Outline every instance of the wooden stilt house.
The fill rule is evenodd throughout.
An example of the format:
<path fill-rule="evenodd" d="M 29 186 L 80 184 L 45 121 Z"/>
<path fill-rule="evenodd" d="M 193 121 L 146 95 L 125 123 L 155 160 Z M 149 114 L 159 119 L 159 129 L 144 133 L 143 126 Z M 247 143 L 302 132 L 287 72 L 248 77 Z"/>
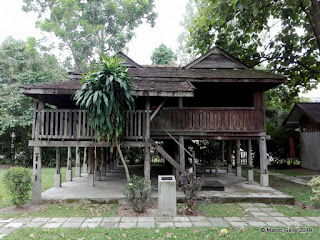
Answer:
<path fill-rule="evenodd" d="M 235 141 L 235 152 L 237 175 L 241 177 L 240 152 L 240 141 L 247 141 L 248 148 L 251 152 L 251 140 L 259 140 L 261 165 L 261 184 L 268 186 L 268 174 L 266 158 L 266 133 L 264 92 L 286 81 L 286 76 L 251 69 L 218 47 L 214 47 L 207 53 L 183 67 L 159 66 L 141 66 L 125 55 L 120 53 L 121 57 L 125 59 L 125 65 L 128 69 L 136 89 L 131 94 L 136 97 L 136 110 L 127 112 L 127 119 L 124 138 L 121 143 L 122 146 L 137 147 L 144 147 L 144 175 L 146 179 L 150 179 L 150 147 L 152 146 L 181 173 L 185 173 L 186 161 L 185 141 L 207 139 L 222 140 L 222 150 L 226 142 L 227 150 L 226 158 L 230 167 L 232 146 L 231 142 Z M 106 142 L 94 142 L 94 134 L 88 123 L 87 111 L 77 108 L 71 97 L 76 90 L 80 88 L 81 71 L 70 72 L 68 81 L 51 82 L 21 87 L 21 92 L 37 100 L 34 110 L 34 117 L 32 135 L 29 145 L 34 147 L 34 176 L 33 201 L 37 202 L 41 193 L 41 148 L 46 147 L 57 147 L 57 169 L 55 182 L 56 186 L 61 186 L 60 165 L 60 148 L 68 147 L 68 180 L 72 179 L 71 172 L 71 148 L 76 148 L 76 176 L 80 175 L 80 148 L 84 148 L 84 161 L 89 163 L 88 172 L 88 182 L 93 186 L 94 180 L 98 180 L 101 173 L 100 155 L 100 149 L 108 153 L 110 145 Z M 165 141 L 171 138 L 175 139 L 176 156 L 171 155 L 154 141 Z M 113 164 L 109 154 L 105 154 L 107 167 Z M 252 167 L 252 162 L 249 158 L 248 165 Z M 56 108 L 48 108 L 49 104 Z"/>

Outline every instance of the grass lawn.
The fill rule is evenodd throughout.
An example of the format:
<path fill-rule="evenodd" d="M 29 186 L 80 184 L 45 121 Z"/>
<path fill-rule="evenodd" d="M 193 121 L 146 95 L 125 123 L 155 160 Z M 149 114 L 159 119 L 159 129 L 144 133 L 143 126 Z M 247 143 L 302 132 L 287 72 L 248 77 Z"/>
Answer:
<path fill-rule="evenodd" d="M 67 217 L 111 217 L 116 215 L 117 210 L 118 206 L 115 204 L 92 204 L 75 203 L 71 204 L 47 204 L 44 209 L 27 213 L 0 213 L 0 218 L 13 218 L 11 217 L 19 218 L 24 217 L 22 218 L 29 217 L 34 218 L 38 217 L 57 218 L 62 217 L 60 218 Z"/>
<path fill-rule="evenodd" d="M 101 227 L 82 229 L 73 228 L 65 229 L 52 229 L 30 228 L 19 229 L 19 230 L 6 236 L 4 239 L 10 240 L 17 239 L 79 239 L 155 239 L 221 239 L 297 239 L 301 240 L 308 239 L 320 239 L 320 229 L 316 227 L 312 227 L 312 232 L 302 233 L 290 233 L 284 232 L 285 228 L 280 228 L 283 232 L 279 233 L 261 232 L 261 228 L 245 227 L 247 228 L 232 228 L 230 227 L 226 228 L 229 232 L 225 235 L 220 235 L 221 228 L 200 227 L 194 228 L 150 228 L 112 229 L 107 229 Z"/>
<path fill-rule="evenodd" d="M 297 168 L 298 169 L 286 169 L 280 170 L 274 169 L 270 169 L 271 172 L 283 174 L 289 176 L 300 176 L 315 175 L 319 174 L 319 171 L 313 171 L 311 170 L 309 171 L 305 169 L 301 169 Z"/>
<path fill-rule="evenodd" d="M 196 209 L 202 212 L 203 212 L 206 217 L 248 217 L 252 216 L 249 212 L 245 211 L 245 208 L 236 203 L 232 204 L 216 204 L 208 203 L 204 204 L 198 204 Z"/>

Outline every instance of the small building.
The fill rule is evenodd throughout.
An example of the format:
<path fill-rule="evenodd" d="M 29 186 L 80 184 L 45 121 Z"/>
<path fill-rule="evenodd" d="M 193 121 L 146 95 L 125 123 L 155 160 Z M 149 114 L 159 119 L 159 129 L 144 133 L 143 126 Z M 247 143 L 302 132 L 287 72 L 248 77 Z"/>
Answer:
<path fill-rule="evenodd" d="M 300 157 L 301 167 L 308 169 L 316 170 L 320 170 L 320 103 L 296 103 L 290 112 L 288 116 L 285 121 L 285 125 L 289 128 L 294 128 L 299 130 L 300 134 Z"/>
<path fill-rule="evenodd" d="M 190 154 L 187 150 L 187 144 L 193 140 L 209 139 L 221 141 L 222 158 L 227 160 L 230 168 L 231 162 L 231 152 L 235 149 L 237 176 L 241 176 L 240 149 L 241 143 L 248 145 L 248 151 L 251 152 L 251 141 L 258 141 L 260 146 L 261 184 L 268 187 L 268 175 L 266 155 L 266 133 L 264 92 L 288 80 L 285 76 L 268 72 L 251 69 L 240 61 L 218 47 L 214 47 L 210 51 L 183 67 L 161 66 L 141 66 L 126 55 L 120 53 L 136 87 L 132 94 L 136 99 L 136 106 L 135 111 L 128 111 L 124 137 L 121 142 L 122 146 L 144 148 L 144 173 L 145 179 L 150 180 L 150 147 L 152 146 L 174 167 L 176 174 L 186 172 L 186 160 Z M 34 147 L 34 183 L 33 198 L 34 202 L 41 197 L 41 147 L 57 147 L 57 169 L 55 179 L 55 186 L 61 186 L 60 163 L 60 148 L 68 147 L 67 181 L 71 180 L 72 164 L 71 148 L 76 148 L 76 176 L 80 175 L 80 153 L 83 149 L 83 167 L 88 173 L 88 184 L 93 186 L 95 181 L 99 181 L 99 176 L 113 167 L 115 160 L 110 154 L 110 142 L 95 142 L 93 129 L 89 126 L 87 112 L 78 108 L 71 97 L 80 86 L 83 71 L 69 72 L 69 79 L 65 81 L 41 83 L 36 85 L 22 86 L 20 92 L 37 100 L 34 110 L 32 136 L 29 145 Z M 157 144 L 156 140 L 164 142 L 163 147 Z"/>

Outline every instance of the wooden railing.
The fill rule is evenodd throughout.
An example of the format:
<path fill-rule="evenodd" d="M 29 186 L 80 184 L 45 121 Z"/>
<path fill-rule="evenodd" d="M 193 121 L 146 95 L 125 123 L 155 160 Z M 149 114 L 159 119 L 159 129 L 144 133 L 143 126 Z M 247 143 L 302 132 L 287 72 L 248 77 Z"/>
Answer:
<path fill-rule="evenodd" d="M 35 110 L 34 115 L 34 119 L 32 133 L 32 139 L 37 140 L 39 139 L 42 140 L 58 139 L 63 140 L 91 140 L 95 138 L 95 134 L 93 130 L 89 124 L 88 112 L 85 110 L 79 110 L 61 109 L 57 110 L 51 109 L 45 109 L 41 110 Z M 146 113 L 146 111 L 142 110 L 135 111 L 128 111 L 126 125 L 124 131 L 124 135 L 126 139 L 135 140 L 144 139 L 144 128 Z"/>
<path fill-rule="evenodd" d="M 264 111 L 253 108 L 182 108 L 168 108 L 160 111 L 151 123 L 151 131 L 159 130 L 162 131 L 160 126 L 169 131 L 200 131 L 208 132 L 213 131 L 217 132 L 248 131 L 265 131 Z"/>

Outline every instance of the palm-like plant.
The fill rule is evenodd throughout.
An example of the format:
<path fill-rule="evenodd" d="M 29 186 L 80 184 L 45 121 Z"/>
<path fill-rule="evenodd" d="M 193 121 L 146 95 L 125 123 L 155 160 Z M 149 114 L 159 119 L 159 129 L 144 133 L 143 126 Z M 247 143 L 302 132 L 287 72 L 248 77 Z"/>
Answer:
<path fill-rule="evenodd" d="M 81 89 L 77 90 L 74 96 L 77 105 L 87 110 L 89 114 L 89 124 L 95 131 L 98 142 L 102 137 L 108 140 L 112 139 L 118 151 L 126 173 L 127 180 L 129 181 L 130 177 L 128 169 L 123 157 L 118 140 L 118 138 L 123 132 L 123 128 L 126 116 L 125 111 L 134 109 L 134 100 L 130 93 L 133 89 L 131 78 L 126 68 L 122 64 L 123 60 L 117 56 L 108 58 L 105 55 L 101 54 L 100 62 L 94 65 L 94 70 L 91 68 L 81 81 L 82 86 Z"/>

